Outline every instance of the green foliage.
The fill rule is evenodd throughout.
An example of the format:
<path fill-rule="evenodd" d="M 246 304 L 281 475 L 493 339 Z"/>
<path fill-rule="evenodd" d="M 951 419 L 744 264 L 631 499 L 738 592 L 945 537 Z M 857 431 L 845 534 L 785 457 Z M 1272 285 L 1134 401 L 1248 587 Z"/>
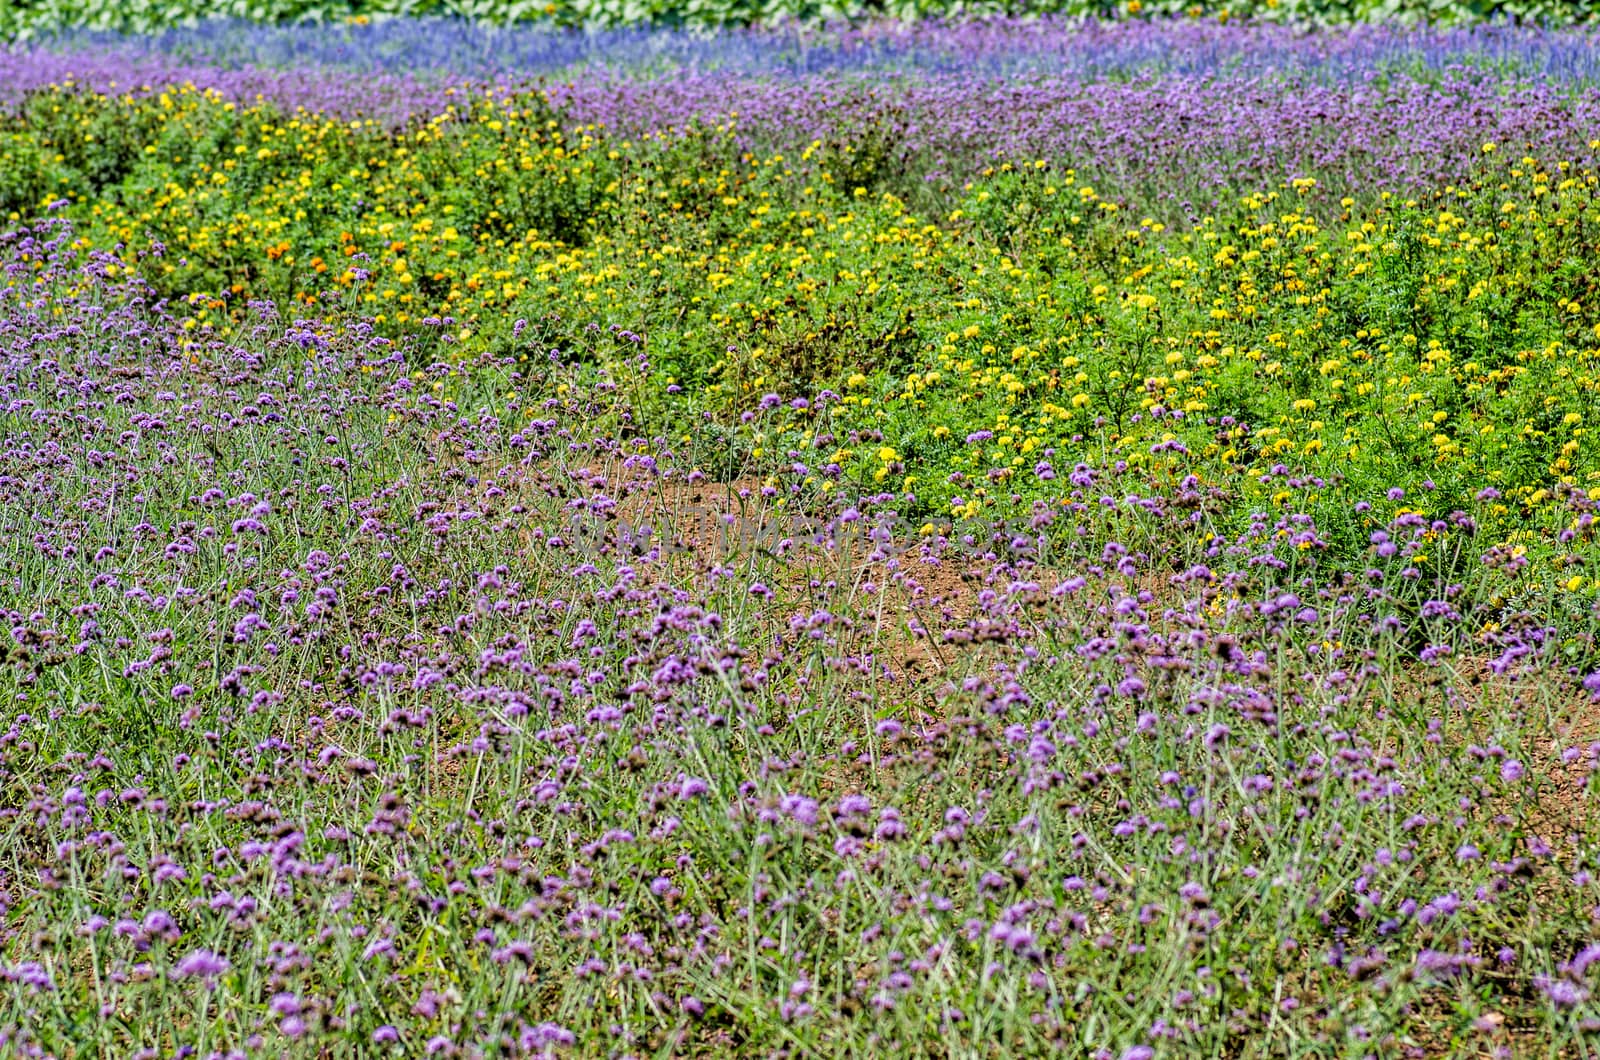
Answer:
<path fill-rule="evenodd" d="M 1182 229 L 1138 217 L 1139 199 L 1113 201 L 1097 174 L 1004 164 L 919 209 L 891 190 L 908 184 L 887 137 L 871 132 L 793 154 L 747 155 L 726 130 L 700 129 L 639 141 L 608 140 L 572 127 L 538 94 L 477 101 L 456 116 L 393 133 L 337 121 L 300 119 L 186 90 L 134 101 L 55 92 L 35 95 L 0 132 L 0 169 L 14 220 L 59 199 L 91 246 L 114 247 L 164 296 L 186 300 L 198 328 L 252 297 L 316 306 L 331 283 L 353 296 L 387 333 L 414 338 L 417 363 L 523 350 L 519 329 L 532 322 L 540 343 L 600 365 L 625 355 L 626 341 L 592 342 L 592 334 L 623 329 L 646 336 L 654 373 L 638 400 L 650 423 L 710 424 L 731 452 L 805 452 L 822 432 L 837 436 L 811 488 L 906 489 L 918 514 L 996 514 L 1060 495 L 1060 480 L 1035 468 L 1122 462 L 1155 475 L 1228 484 L 1206 504 L 1212 526 L 1237 529 L 1289 493 L 1324 526 L 1330 549 L 1354 563 L 1378 514 L 1352 519 L 1347 509 L 1401 487 L 1439 516 L 1466 509 L 1485 485 L 1506 495 L 1482 517 L 1498 534 L 1540 526 L 1565 489 L 1600 490 L 1600 451 L 1587 440 L 1599 418 L 1595 172 L 1483 155 L 1478 179 L 1412 202 L 1368 193 L 1302 181 L 1242 198 Z M 807 413 L 747 427 L 737 418 L 765 395 L 812 399 L 825 388 L 843 396 L 820 431 Z M 1286 490 L 1275 468 L 1289 468 L 1303 485 Z"/>
<path fill-rule="evenodd" d="M 0 210 L 13 213 L 20 211 L 34 211 L 55 192 L 72 184 L 75 174 L 65 165 L 55 162 L 36 139 L 17 133 L 6 133 L 0 140 Z"/>
<path fill-rule="evenodd" d="M 1250 18 L 1324 25 L 1413 21 L 1452 25 L 1497 19 L 1563 24 L 1592 21 L 1600 14 L 1600 0 L 123 0 L 9 0 L 0 7 L 0 37 L 27 36 L 66 28 L 146 32 L 220 17 L 263 22 L 334 22 L 348 19 L 428 15 L 460 17 L 486 23 L 544 22 L 564 26 L 662 25 L 705 28 L 799 20 L 963 18 L 997 14 L 1106 18 L 1174 15 L 1226 19 Z"/>

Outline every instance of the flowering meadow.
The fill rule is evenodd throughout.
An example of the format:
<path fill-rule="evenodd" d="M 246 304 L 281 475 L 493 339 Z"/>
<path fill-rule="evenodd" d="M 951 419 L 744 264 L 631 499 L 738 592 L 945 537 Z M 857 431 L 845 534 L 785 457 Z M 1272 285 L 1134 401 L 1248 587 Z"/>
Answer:
<path fill-rule="evenodd" d="M 0 1055 L 24 1057 L 719 1056 L 1584 1057 L 1600 1049 L 1600 826 L 1588 801 L 1600 748 L 1600 45 L 1587 28 L 1325 29 L 1214 21 L 994 21 L 581 35 L 414 20 L 338 27 L 209 25 L 134 38 L 84 32 L 0 47 L 0 605 Z"/>

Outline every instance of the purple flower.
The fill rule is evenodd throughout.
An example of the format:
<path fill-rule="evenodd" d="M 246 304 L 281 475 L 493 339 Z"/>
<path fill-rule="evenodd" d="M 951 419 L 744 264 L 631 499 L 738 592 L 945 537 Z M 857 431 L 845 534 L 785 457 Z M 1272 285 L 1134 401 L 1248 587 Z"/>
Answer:
<path fill-rule="evenodd" d="M 226 959 L 208 950 L 201 949 L 193 951 L 182 958 L 173 966 L 173 975 L 178 978 L 192 978 L 212 979 L 220 976 L 227 972 L 231 966 Z"/>
<path fill-rule="evenodd" d="M 1542 974 L 1534 977 L 1535 986 L 1543 993 L 1550 1002 L 1559 1007 L 1568 1008 L 1581 1004 L 1590 997 L 1590 989 L 1563 977 L 1553 977 Z"/>
<path fill-rule="evenodd" d="M 13 967 L 0 966 L 0 981 L 8 981 L 18 983 L 28 988 L 30 993 L 53 993 L 56 989 L 56 983 L 43 965 L 34 961 L 25 961 Z"/>
<path fill-rule="evenodd" d="M 1600 942 L 1593 942 L 1580 951 L 1569 963 L 1566 970 L 1572 975 L 1580 977 L 1586 975 L 1590 965 L 1600 960 Z"/>

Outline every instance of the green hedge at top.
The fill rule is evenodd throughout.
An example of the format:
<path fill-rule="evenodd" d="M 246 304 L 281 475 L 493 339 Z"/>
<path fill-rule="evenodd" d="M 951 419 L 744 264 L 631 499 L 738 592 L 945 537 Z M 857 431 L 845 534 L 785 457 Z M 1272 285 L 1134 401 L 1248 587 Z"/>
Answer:
<path fill-rule="evenodd" d="M 74 29 L 108 30 L 143 33 L 220 17 L 265 22 L 345 20 L 358 17 L 453 16 L 494 23 L 539 22 L 561 26 L 662 25 L 708 27 L 755 24 L 792 19 L 957 18 L 996 14 L 1051 14 L 1072 17 L 1184 16 L 1210 18 L 1251 18 L 1319 24 L 1342 24 L 1404 21 L 1454 25 L 1494 19 L 1563 24 L 1600 20 L 1600 0 L 0 0 L 0 37 L 11 39 Z"/>

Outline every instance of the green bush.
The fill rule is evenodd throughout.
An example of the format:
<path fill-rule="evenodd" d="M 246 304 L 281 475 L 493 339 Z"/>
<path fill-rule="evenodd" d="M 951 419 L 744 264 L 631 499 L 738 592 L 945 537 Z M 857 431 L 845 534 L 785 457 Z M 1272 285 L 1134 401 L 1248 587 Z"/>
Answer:
<path fill-rule="evenodd" d="M 1172 16 L 1338 24 L 1419 21 L 1449 26 L 1495 19 L 1558 24 L 1592 22 L 1600 13 L 1600 0 L 125 0 L 10 0 L 0 7 L 0 37 L 16 38 L 65 29 L 109 30 L 142 33 L 221 17 L 261 22 L 323 21 L 424 15 L 457 17 L 488 23 L 542 22 L 562 26 L 608 27 L 650 25 L 708 28 L 797 20 L 962 18 L 995 14 L 1102 18 Z"/>

